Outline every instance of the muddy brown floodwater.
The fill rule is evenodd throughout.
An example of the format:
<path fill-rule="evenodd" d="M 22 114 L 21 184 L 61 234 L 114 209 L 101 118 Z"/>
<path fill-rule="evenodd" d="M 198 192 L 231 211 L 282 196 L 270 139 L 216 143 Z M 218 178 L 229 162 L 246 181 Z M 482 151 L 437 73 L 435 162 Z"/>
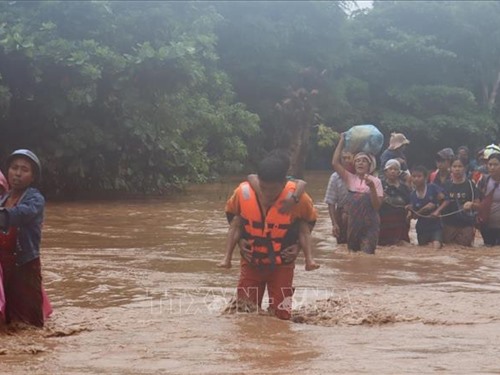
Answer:
<path fill-rule="evenodd" d="M 477 247 L 470 249 L 447 247 L 439 251 L 415 246 L 379 248 L 376 255 L 350 254 L 331 237 L 327 207 L 322 201 L 329 174 L 324 172 L 308 174 L 308 188 L 321 215 L 314 232 L 315 256 L 322 268 L 312 272 L 305 272 L 302 259 L 298 260 L 295 279 L 294 322 L 287 322 L 259 313 L 220 314 L 233 295 L 238 276 L 237 258 L 229 271 L 216 268 L 216 263 L 221 260 L 227 227 L 223 210 L 224 204 L 238 180 L 192 187 L 186 194 L 172 198 L 113 202 L 48 203 L 46 211 L 42 256 L 45 285 L 56 311 L 43 330 L 20 327 L 0 330 L 0 373 L 63 374 L 241 374 L 410 373 L 500 373 L 500 248 Z"/>

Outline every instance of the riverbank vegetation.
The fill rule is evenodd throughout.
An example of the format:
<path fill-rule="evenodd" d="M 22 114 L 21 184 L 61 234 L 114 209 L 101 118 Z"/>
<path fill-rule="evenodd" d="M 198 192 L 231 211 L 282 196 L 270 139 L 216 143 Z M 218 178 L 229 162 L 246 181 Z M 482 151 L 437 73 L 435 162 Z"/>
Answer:
<path fill-rule="evenodd" d="M 474 147 L 493 142 L 498 135 L 500 118 L 498 94 L 500 83 L 500 4 L 493 2 L 409 2 L 375 1 L 372 8 L 352 12 L 353 2 L 66 2 L 62 1 L 28 2 L 0 2 L 0 156 L 4 157 L 17 146 L 31 148 L 41 157 L 44 168 L 43 189 L 52 195 L 77 196 L 84 192 L 121 191 L 161 194 L 190 181 L 201 182 L 218 175 L 252 169 L 263 153 L 279 146 L 291 150 L 294 173 L 300 176 L 305 168 L 326 168 L 338 133 L 356 124 L 373 123 L 386 135 L 395 130 L 404 132 L 412 142 L 408 152 L 410 159 L 429 164 L 433 149 L 464 144 Z"/>

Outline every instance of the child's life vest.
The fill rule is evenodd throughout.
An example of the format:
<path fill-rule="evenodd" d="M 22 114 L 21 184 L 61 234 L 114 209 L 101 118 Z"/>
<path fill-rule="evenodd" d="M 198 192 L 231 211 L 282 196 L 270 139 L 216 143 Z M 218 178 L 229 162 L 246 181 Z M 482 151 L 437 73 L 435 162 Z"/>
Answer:
<path fill-rule="evenodd" d="M 252 259 L 252 264 L 263 266 L 271 266 L 283 264 L 281 252 L 284 239 L 292 223 L 290 213 L 284 214 L 279 213 L 280 203 L 285 199 L 290 197 L 295 192 L 296 186 L 295 182 L 289 181 L 286 184 L 280 195 L 266 213 L 262 212 L 255 192 L 250 186 L 249 182 L 241 182 L 239 192 L 240 213 L 243 222 L 244 236 L 250 243 Z"/>

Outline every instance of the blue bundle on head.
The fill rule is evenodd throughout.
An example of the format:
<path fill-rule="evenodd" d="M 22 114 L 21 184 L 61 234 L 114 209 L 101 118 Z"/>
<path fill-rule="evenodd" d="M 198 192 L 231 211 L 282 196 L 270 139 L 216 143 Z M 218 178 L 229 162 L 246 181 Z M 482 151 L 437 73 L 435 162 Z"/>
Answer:
<path fill-rule="evenodd" d="M 357 125 L 350 128 L 345 134 L 345 149 L 355 154 L 359 152 L 363 152 L 375 155 L 381 152 L 384 142 L 384 136 L 374 125 L 368 124 L 363 125 Z"/>

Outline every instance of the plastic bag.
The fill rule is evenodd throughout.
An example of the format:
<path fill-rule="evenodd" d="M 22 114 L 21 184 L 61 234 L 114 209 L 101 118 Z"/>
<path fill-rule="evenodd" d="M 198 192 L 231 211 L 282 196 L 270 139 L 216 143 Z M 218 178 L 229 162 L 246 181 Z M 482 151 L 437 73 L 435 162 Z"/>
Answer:
<path fill-rule="evenodd" d="M 374 125 L 368 124 L 363 125 L 357 125 L 350 128 L 345 134 L 345 149 L 353 153 L 364 152 L 376 155 L 380 153 L 384 143 L 384 136 Z"/>

